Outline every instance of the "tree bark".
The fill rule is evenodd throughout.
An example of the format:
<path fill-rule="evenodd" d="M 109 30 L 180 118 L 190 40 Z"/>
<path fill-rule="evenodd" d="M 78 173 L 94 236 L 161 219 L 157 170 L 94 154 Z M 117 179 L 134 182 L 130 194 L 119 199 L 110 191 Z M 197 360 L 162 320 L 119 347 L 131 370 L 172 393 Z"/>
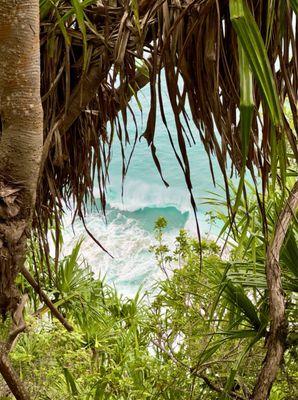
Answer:
<path fill-rule="evenodd" d="M 269 335 L 267 341 L 267 351 L 265 359 L 252 395 L 252 400 L 265 400 L 269 398 L 270 392 L 275 379 L 284 354 L 287 336 L 287 324 L 285 311 L 285 301 L 282 288 L 281 279 L 281 272 L 279 262 L 281 249 L 289 226 L 297 211 L 298 205 L 298 180 L 294 186 L 290 194 L 285 206 L 280 215 L 278 220 L 272 241 L 267 250 L 266 271 L 267 284 L 269 295 L 269 312 L 271 321 Z"/>
<path fill-rule="evenodd" d="M 0 113 L 2 125 L 0 144 L 0 311 L 4 319 L 9 312 L 13 316 L 18 306 L 20 296 L 15 284 L 15 279 L 25 260 L 26 250 L 27 232 L 30 227 L 33 209 L 35 202 L 37 182 L 42 149 L 43 131 L 43 118 L 40 93 L 40 56 L 39 33 L 39 0 L 0 0 Z M 0 354 L 0 371 L 17 399 L 25 399 L 29 398 L 15 374 L 9 366 L 7 354 L 1 345 Z M 15 382 L 11 385 L 8 383 L 11 379 Z"/>
<path fill-rule="evenodd" d="M 17 400 L 29 400 L 30 398 L 26 391 L 23 387 L 23 385 L 20 379 L 13 369 L 10 363 L 7 352 L 6 346 L 2 344 L 0 344 L 0 350 L 1 354 L 0 361 L 0 367 L 1 373 L 7 384 L 7 385 Z"/>
<path fill-rule="evenodd" d="M 3 316 L 9 311 L 13 311 L 19 298 L 14 285 L 14 280 L 23 263 L 25 254 L 26 230 L 30 224 L 32 212 L 35 201 L 37 180 L 42 148 L 42 111 L 40 95 L 39 27 L 39 5 L 38 0 L 16 0 L 12 1 L 0 0 L 0 112 L 2 123 L 2 133 L 0 143 L 0 294 L 0 305 Z"/>

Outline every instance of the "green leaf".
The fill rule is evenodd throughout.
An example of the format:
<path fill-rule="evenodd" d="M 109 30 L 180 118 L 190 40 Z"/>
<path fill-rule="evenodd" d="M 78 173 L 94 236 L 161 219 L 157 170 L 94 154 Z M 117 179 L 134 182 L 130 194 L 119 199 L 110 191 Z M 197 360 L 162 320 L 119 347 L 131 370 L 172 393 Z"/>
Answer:
<path fill-rule="evenodd" d="M 292 0 L 290 1 L 291 5 L 291 6 L 295 13 L 298 15 L 298 0 Z"/>
<path fill-rule="evenodd" d="M 46 18 L 53 7 L 54 1 L 55 0 L 40 0 L 39 4 L 40 12 L 40 20 L 42 21 Z"/>
<path fill-rule="evenodd" d="M 85 21 L 83 8 L 82 5 L 79 0 L 71 0 L 71 2 L 75 11 L 75 16 L 78 23 L 79 28 L 82 34 L 83 40 L 83 71 L 85 71 L 87 67 L 87 63 L 88 59 L 87 54 L 87 38 Z"/>
<path fill-rule="evenodd" d="M 234 285 L 228 280 L 225 291 L 225 294 L 229 299 L 232 303 L 234 303 L 237 307 L 241 309 L 242 313 L 246 316 L 246 318 L 253 326 L 257 330 L 259 330 L 261 323 L 258 316 L 257 309 L 249 298 L 245 293 L 242 287 L 237 285 Z"/>
<path fill-rule="evenodd" d="M 229 398 L 228 394 L 231 390 L 233 387 L 235 378 L 237 371 L 235 368 L 232 368 L 231 370 L 225 386 L 224 389 L 219 398 L 220 400 L 224 400 Z"/>
<path fill-rule="evenodd" d="M 241 44 L 240 40 L 238 40 L 239 62 L 240 90 L 240 129 L 241 133 L 242 155 L 242 166 L 240 176 L 240 181 L 238 187 L 235 203 L 233 207 L 233 213 L 236 213 L 240 203 L 245 180 L 246 162 L 247 157 L 249 150 L 249 141 L 254 108 L 253 89 L 253 77 L 251 69 L 248 60 Z"/>
<path fill-rule="evenodd" d="M 271 171 L 272 185 L 272 189 L 274 192 L 276 183 L 277 175 L 277 167 L 278 163 L 277 154 L 277 144 L 275 128 L 272 125 L 270 132 L 271 155 L 271 161 L 272 159 L 271 166 Z"/>
<path fill-rule="evenodd" d="M 280 127 L 283 125 L 282 112 L 274 79 L 267 53 L 262 37 L 257 24 L 244 0 L 230 0 L 230 11 L 231 21 L 234 28 L 240 41 L 252 71 L 257 81 L 263 95 L 266 104 L 269 110 L 270 117 L 272 122 L 275 127 Z"/>
<path fill-rule="evenodd" d="M 71 39 L 67 32 L 65 25 L 59 13 L 58 9 L 56 9 L 56 14 L 58 22 L 59 27 L 64 37 L 66 45 L 69 46 L 71 45 Z"/>
<path fill-rule="evenodd" d="M 130 3 L 130 5 L 134 15 L 134 20 L 139 33 L 140 36 L 141 34 L 141 29 L 139 15 L 139 10 L 138 1 L 136 0 L 131 0 Z"/>
<path fill-rule="evenodd" d="M 266 31 L 266 43 L 265 41 L 266 49 L 270 48 L 269 47 L 272 36 L 274 21 L 274 17 L 276 12 L 275 10 L 276 0 L 270 0 L 268 1 L 267 12 Z"/>
<path fill-rule="evenodd" d="M 68 388 L 71 394 L 74 396 L 78 395 L 79 393 L 77 386 L 73 377 L 68 368 L 64 367 L 63 366 L 63 371 Z"/>
<path fill-rule="evenodd" d="M 249 145 L 249 140 L 251 128 L 253 112 L 254 108 L 253 89 L 253 78 L 250 66 L 247 58 L 240 41 L 238 41 L 239 55 L 239 63 L 240 85 L 240 120 L 241 132 L 242 144 L 243 164 L 245 167 L 246 158 L 248 153 Z"/>
<path fill-rule="evenodd" d="M 135 99 L 135 100 L 140 111 L 142 111 L 142 105 L 140 101 L 136 92 L 130 84 L 128 84 L 130 90 Z"/>
<path fill-rule="evenodd" d="M 107 382 L 102 382 L 104 383 L 101 383 L 97 386 L 96 391 L 94 396 L 94 400 L 104 400 L 105 396 L 105 389 L 107 385 Z"/>
<path fill-rule="evenodd" d="M 216 353 L 219 348 L 220 348 L 222 344 L 222 340 L 220 340 L 213 345 L 209 347 L 208 347 L 200 353 L 198 360 L 198 365 L 201 364 L 202 364 L 210 359 L 214 353 Z"/>

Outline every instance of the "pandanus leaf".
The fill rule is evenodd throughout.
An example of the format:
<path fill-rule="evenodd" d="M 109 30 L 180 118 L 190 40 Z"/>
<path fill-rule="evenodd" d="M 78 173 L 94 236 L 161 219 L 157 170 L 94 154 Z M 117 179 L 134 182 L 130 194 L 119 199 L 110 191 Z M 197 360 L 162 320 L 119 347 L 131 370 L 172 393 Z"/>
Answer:
<path fill-rule="evenodd" d="M 256 22 L 251 13 L 247 5 L 245 0 L 230 0 L 230 15 L 232 24 L 236 32 L 245 54 L 249 62 L 250 67 L 257 81 L 265 102 L 269 110 L 271 120 L 274 126 L 278 127 L 282 126 L 282 113 L 276 86 L 266 49 L 264 42 Z"/>
<path fill-rule="evenodd" d="M 249 62 L 246 55 L 240 40 L 238 40 L 239 62 L 240 90 L 240 127 L 241 133 L 242 155 L 242 167 L 240 176 L 240 180 L 238 188 L 235 202 L 233 211 L 235 214 L 241 201 L 242 191 L 244 186 L 246 166 L 246 159 L 248 155 L 249 147 L 249 141 L 251 129 L 253 115 L 254 109 L 253 86 L 253 77 Z"/>
<path fill-rule="evenodd" d="M 48 16 L 50 12 L 53 8 L 55 2 L 52 0 L 40 0 L 39 4 L 40 10 L 40 20 L 42 21 Z"/>
<path fill-rule="evenodd" d="M 298 15 L 298 0 L 291 0 L 291 6 L 295 13 Z"/>
<path fill-rule="evenodd" d="M 78 23 L 79 28 L 81 32 L 83 41 L 83 71 L 85 71 L 87 66 L 87 37 L 85 21 L 83 8 L 82 5 L 79 0 L 71 0 L 71 2 L 75 11 L 75 15 Z"/>

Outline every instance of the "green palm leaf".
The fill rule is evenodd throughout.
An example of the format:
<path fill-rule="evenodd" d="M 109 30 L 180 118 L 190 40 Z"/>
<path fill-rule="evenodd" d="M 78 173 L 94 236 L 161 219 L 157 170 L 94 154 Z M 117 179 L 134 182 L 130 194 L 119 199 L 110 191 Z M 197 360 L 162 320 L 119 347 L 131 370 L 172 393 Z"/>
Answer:
<path fill-rule="evenodd" d="M 262 92 L 265 101 L 270 113 L 270 115 L 273 125 L 277 127 L 282 126 L 282 113 L 275 83 L 270 64 L 264 43 L 258 27 L 245 1 L 243 0 L 230 0 L 230 8 L 231 20 L 234 28 L 241 43 L 252 70 Z"/>

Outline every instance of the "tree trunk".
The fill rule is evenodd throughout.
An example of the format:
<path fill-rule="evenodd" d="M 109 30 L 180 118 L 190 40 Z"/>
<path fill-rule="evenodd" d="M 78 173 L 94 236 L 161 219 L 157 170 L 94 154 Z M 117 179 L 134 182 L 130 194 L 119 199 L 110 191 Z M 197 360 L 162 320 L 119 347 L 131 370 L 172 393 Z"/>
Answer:
<path fill-rule="evenodd" d="M 20 297 L 15 284 L 15 279 L 25 261 L 27 232 L 30 227 L 33 208 L 35 203 L 37 181 L 42 150 L 43 126 L 43 120 L 40 93 L 40 57 L 39 34 L 39 0 L 0 0 L 0 113 L 2 128 L 0 143 L 0 311 L 4 319 L 8 312 L 13 315 L 17 308 Z M 29 397 L 16 387 L 13 392 L 17 399 L 26 399 Z M 6 354 L 2 351 L 0 355 L 1 359 L 0 366 L 6 365 Z M 9 369 L 1 371 L 6 374 Z"/>
<path fill-rule="evenodd" d="M 2 124 L 2 131 L 0 143 L 0 283 L 0 305 L 3 316 L 9 311 L 14 311 L 19 298 L 14 285 L 14 280 L 24 260 L 26 244 L 26 231 L 31 220 L 32 211 L 35 201 L 36 189 L 42 146 L 42 111 L 40 95 L 39 27 L 39 0 L 9 0 L 0 0 L 0 113 Z"/>
<path fill-rule="evenodd" d="M 279 217 L 274 234 L 273 239 L 267 250 L 266 271 L 267 284 L 269 296 L 270 318 L 270 330 L 267 342 L 267 351 L 265 359 L 252 395 L 252 400 L 268 400 L 271 389 L 275 379 L 284 354 L 287 336 L 287 325 L 285 309 L 285 301 L 282 288 L 281 279 L 281 272 L 279 262 L 281 249 L 290 224 L 295 217 L 298 206 L 298 180 L 294 186 L 287 200 L 286 204 Z"/>

